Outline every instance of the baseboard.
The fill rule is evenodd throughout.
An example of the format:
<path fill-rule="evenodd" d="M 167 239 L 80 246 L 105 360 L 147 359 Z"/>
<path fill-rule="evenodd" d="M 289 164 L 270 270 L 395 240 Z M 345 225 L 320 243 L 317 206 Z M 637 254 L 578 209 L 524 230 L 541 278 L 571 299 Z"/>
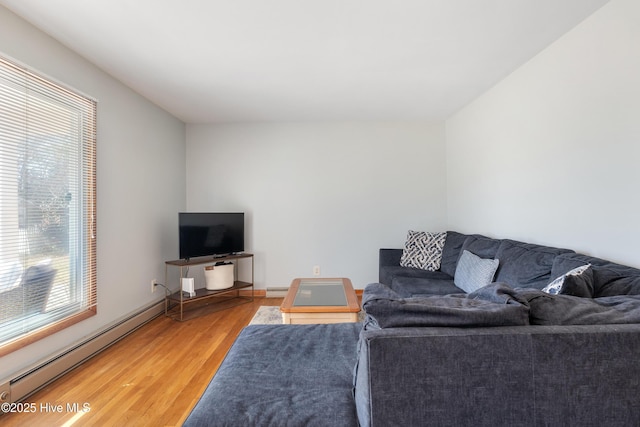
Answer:
<path fill-rule="evenodd" d="M 0 385 L 0 390 L 3 402 L 18 402 L 24 399 L 107 348 L 153 319 L 164 313 L 164 299 L 128 316 L 114 323 L 90 337 L 35 365 L 20 372 L 12 379 Z"/>
<path fill-rule="evenodd" d="M 253 296 L 257 298 L 284 298 L 289 288 L 285 287 L 286 288 L 273 288 L 261 289 L 257 289 L 253 291 Z M 241 296 L 252 296 L 252 291 L 248 290 L 239 290 Z M 363 289 L 355 289 L 356 296 L 357 295 L 361 297 L 363 293 Z"/>
<path fill-rule="evenodd" d="M 249 290 L 240 290 L 239 293 L 240 296 L 252 296 L 259 298 L 263 298 L 266 296 L 266 292 L 267 291 L 258 289 L 253 291 Z"/>
<path fill-rule="evenodd" d="M 285 287 L 283 288 L 272 288 L 253 290 L 254 297 L 261 298 L 284 298 L 289 288 Z M 251 291 L 241 290 L 239 295 L 246 296 L 251 296 Z M 361 297 L 363 293 L 363 289 L 355 289 L 355 294 Z"/>
<path fill-rule="evenodd" d="M 271 288 L 267 288 L 266 290 L 262 289 L 258 289 L 254 291 L 256 297 L 261 298 L 283 298 L 287 296 L 287 292 L 289 291 L 289 287 L 281 287 L 283 288 L 276 287 Z M 362 295 L 363 289 L 353 289 L 360 298 Z M 243 291 L 248 293 L 250 296 L 251 291 Z"/>
<path fill-rule="evenodd" d="M 289 289 L 289 287 L 267 287 L 266 292 L 266 297 L 271 298 L 284 298 L 286 295 Z"/>

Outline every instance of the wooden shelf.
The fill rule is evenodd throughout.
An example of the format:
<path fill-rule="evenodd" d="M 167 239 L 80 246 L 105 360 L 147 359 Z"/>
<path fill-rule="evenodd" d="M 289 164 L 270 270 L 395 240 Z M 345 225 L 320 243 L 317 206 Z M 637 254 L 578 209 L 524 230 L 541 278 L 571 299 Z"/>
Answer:
<path fill-rule="evenodd" d="M 187 260 L 185 259 L 173 260 L 169 261 L 165 261 L 165 264 L 168 265 L 181 267 L 185 267 L 193 265 L 209 264 L 237 259 L 252 258 L 254 254 L 248 253 L 241 253 L 237 254 L 233 254 L 222 256 L 214 256 L 191 258 Z"/>
<path fill-rule="evenodd" d="M 181 302 L 185 303 L 185 304 L 214 296 L 218 296 L 223 294 L 250 287 L 254 287 L 252 283 L 239 281 L 235 281 L 233 286 L 229 288 L 218 290 L 209 290 L 204 288 L 195 290 L 196 294 L 194 297 L 188 297 L 185 292 L 180 291 L 176 292 L 166 297 L 171 301 Z"/>
<path fill-rule="evenodd" d="M 193 265 L 212 264 L 225 261 L 251 259 L 251 282 L 235 280 L 233 286 L 225 289 L 211 290 L 204 288 L 196 289 L 193 297 L 189 296 L 181 290 L 180 284 L 178 284 L 178 291 L 172 292 L 165 297 L 165 315 L 180 321 L 185 320 L 185 314 L 195 312 L 204 313 L 205 309 L 213 311 L 209 308 L 214 306 L 218 310 L 227 308 L 253 301 L 254 295 L 254 269 L 253 254 L 243 253 L 217 257 L 202 257 L 185 260 L 179 260 L 165 261 L 165 283 L 168 283 L 168 267 L 178 267 L 180 271 L 179 277 L 183 278 L 183 269 Z M 242 295 L 239 291 L 250 288 L 250 296 Z M 238 266 L 236 261 L 234 265 L 234 278 L 237 278 L 237 272 Z"/>

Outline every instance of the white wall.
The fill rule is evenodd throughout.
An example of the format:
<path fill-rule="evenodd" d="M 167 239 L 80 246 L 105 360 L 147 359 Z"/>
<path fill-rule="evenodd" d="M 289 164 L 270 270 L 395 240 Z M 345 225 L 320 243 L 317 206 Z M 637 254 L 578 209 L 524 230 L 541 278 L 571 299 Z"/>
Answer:
<path fill-rule="evenodd" d="M 634 0 L 613 0 L 496 86 L 446 122 L 447 146 L 447 184 L 449 226 L 454 229 L 561 246 L 640 267 L 640 251 L 636 248 L 640 237 L 640 193 L 637 188 L 640 176 L 640 2 Z"/>
<path fill-rule="evenodd" d="M 319 265 L 323 277 L 349 277 L 357 289 L 377 280 L 379 247 L 402 247 L 408 229 L 442 230 L 446 223 L 445 166 L 444 128 L 442 124 L 404 123 L 338 123 L 187 125 L 187 208 L 191 211 L 242 211 L 246 213 L 246 250 L 255 253 L 256 287 L 288 286 L 294 277 L 311 277 L 313 265 Z"/>
<path fill-rule="evenodd" d="M 164 267 L 163 261 L 172 257 L 177 250 L 177 212 L 185 207 L 184 185 L 185 142 L 185 128 L 184 124 L 130 90 L 57 42 L 0 6 L 0 52 L 98 99 L 97 198 L 98 314 L 67 329 L 3 357 L 0 366 L 0 379 L 9 377 L 15 372 L 91 334 L 127 314 L 162 298 L 163 292 L 150 293 L 150 282 L 153 277 L 163 281 Z"/>

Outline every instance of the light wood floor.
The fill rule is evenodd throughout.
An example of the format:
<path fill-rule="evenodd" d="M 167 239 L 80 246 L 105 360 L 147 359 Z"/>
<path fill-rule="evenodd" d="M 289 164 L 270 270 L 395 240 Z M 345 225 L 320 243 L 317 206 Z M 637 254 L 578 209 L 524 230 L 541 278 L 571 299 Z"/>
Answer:
<path fill-rule="evenodd" d="M 210 313 L 188 321 L 178 322 L 163 316 L 157 318 L 32 396 L 26 399 L 24 403 L 35 403 L 37 412 L 33 414 L 8 414 L 0 416 L 0 425 L 5 426 L 170 426 L 181 425 L 205 388 L 241 329 L 249 323 L 260 305 L 280 305 L 283 298 L 255 298 L 253 302 L 225 310 Z M 66 413 L 66 405 L 75 403 L 91 405 L 89 412 Z M 63 413 L 47 412 L 46 404 L 63 406 Z"/>

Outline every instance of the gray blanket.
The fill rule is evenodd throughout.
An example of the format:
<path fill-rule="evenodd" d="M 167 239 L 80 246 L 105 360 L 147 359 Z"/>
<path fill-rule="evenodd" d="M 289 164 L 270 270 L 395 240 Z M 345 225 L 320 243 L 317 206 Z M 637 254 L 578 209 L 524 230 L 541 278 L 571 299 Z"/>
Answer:
<path fill-rule="evenodd" d="M 367 316 L 365 323 L 366 328 L 381 328 L 427 326 L 444 326 L 467 327 L 492 326 L 513 326 L 529 324 L 529 308 L 526 299 L 522 299 L 514 290 L 505 284 L 495 283 L 484 287 L 475 292 L 468 294 L 456 294 L 441 296 L 429 296 L 404 298 L 385 285 L 375 283 L 367 286 L 363 294 L 362 304 Z"/>
<path fill-rule="evenodd" d="M 527 300 L 530 307 L 530 324 L 545 325 L 584 325 L 607 324 L 621 324 L 640 323 L 640 295 L 622 295 L 593 298 L 584 298 L 568 295 L 551 295 L 538 290 L 521 288 L 515 290 L 520 298 Z"/>

